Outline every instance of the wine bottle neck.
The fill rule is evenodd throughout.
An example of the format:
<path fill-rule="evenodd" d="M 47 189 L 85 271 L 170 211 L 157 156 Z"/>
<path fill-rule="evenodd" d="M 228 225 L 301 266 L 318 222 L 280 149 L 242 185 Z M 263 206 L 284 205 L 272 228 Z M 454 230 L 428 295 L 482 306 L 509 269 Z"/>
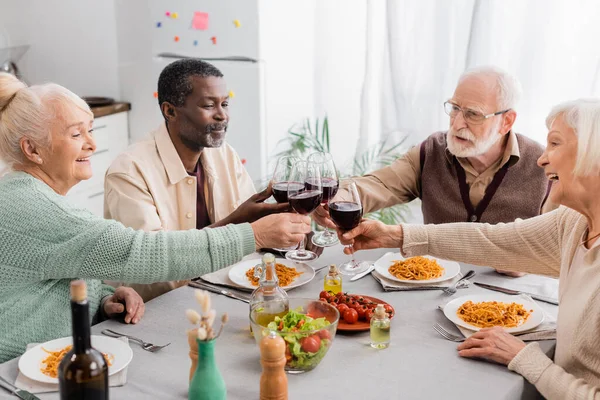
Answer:
<path fill-rule="evenodd" d="M 91 348 L 89 312 L 89 305 L 86 299 L 84 302 L 77 302 L 71 301 L 72 319 L 73 349 L 76 354 L 80 354 Z"/>

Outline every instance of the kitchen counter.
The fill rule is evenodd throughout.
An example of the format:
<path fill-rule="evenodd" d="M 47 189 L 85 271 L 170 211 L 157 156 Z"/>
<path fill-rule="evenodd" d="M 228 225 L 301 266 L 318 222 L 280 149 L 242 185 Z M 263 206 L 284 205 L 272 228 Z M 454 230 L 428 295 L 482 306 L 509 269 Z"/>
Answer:
<path fill-rule="evenodd" d="M 127 111 L 131 110 L 131 104 L 124 102 L 116 102 L 110 105 L 95 107 L 90 107 L 94 115 L 94 118 L 99 118 L 105 116 Z"/>

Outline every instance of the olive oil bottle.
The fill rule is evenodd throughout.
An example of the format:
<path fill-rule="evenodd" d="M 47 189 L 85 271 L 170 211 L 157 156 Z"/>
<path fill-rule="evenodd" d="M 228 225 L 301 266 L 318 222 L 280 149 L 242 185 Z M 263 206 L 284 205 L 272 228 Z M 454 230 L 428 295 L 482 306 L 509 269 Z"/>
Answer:
<path fill-rule="evenodd" d="M 378 304 L 376 308 L 373 316 L 370 323 L 370 331 L 371 347 L 379 349 L 384 349 L 388 347 L 390 343 L 390 320 L 386 312 L 383 304 Z"/>
<path fill-rule="evenodd" d="M 86 283 L 82 280 L 72 281 L 70 286 L 72 321 L 73 347 L 65 356 L 58 367 L 59 383 L 60 400 L 105 400 L 109 398 L 108 383 L 108 366 L 102 354 L 91 346 L 90 329 L 89 308 Z"/>
<path fill-rule="evenodd" d="M 256 323 L 265 327 L 278 316 L 281 317 L 285 316 L 289 310 L 289 302 L 287 293 L 279 286 L 276 271 L 276 265 L 275 258 L 271 253 L 266 253 L 263 257 L 261 267 L 256 269 L 256 275 L 260 274 L 259 287 L 253 291 L 250 301 L 250 313 L 254 315 Z"/>

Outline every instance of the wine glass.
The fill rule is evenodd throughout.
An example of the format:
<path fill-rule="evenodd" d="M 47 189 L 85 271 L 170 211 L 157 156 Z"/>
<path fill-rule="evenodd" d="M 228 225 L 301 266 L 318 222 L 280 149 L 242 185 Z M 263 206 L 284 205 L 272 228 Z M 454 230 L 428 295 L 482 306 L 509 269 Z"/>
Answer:
<path fill-rule="evenodd" d="M 320 166 L 321 179 L 323 194 L 321 205 L 326 207 L 330 198 L 334 196 L 337 193 L 339 185 L 339 180 L 336 166 L 330 153 L 318 152 L 309 155 L 308 162 Z M 339 243 L 337 236 L 328 227 L 326 230 L 313 236 L 312 240 L 313 244 L 322 247 L 328 247 Z M 307 188 L 310 188 L 310 182 L 306 182 Z"/>
<path fill-rule="evenodd" d="M 288 184 L 293 165 L 298 161 L 298 158 L 294 156 L 283 156 L 278 159 L 273 175 L 272 184 L 273 198 L 279 203 L 288 203 Z M 296 249 L 296 246 L 293 246 L 285 248 L 274 248 L 273 250 L 284 253 Z"/>
<path fill-rule="evenodd" d="M 339 191 L 328 202 L 330 217 L 340 230 L 345 231 L 351 230 L 358 226 L 362 218 L 363 213 L 363 209 L 355 182 L 350 179 L 341 181 Z M 367 270 L 371 264 L 367 262 L 355 260 L 354 252 L 352 250 L 352 260 L 339 266 L 339 270 L 341 274 L 351 276 L 359 274 Z"/>
<path fill-rule="evenodd" d="M 319 166 L 305 161 L 297 161 L 293 166 L 288 183 L 288 200 L 293 209 L 298 213 L 304 215 L 308 215 L 318 207 L 322 200 L 323 194 Z M 294 261 L 309 261 L 318 258 L 318 255 L 311 251 L 305 250 L 305 239 L 304 236 L 297 250 L 286 253 L 286 259 Z M 310 181 L 310 186 L 306 185 Z"/>

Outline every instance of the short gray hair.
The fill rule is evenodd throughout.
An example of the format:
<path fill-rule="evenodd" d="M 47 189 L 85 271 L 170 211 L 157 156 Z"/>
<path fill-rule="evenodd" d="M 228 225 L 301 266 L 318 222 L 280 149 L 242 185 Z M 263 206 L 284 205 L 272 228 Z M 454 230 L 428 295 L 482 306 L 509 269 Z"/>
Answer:
<path fill-rule="evenodd" d="M 93 115 L 88 105 L 79 97 L 67 89 L 59 85 L 51 83 L 36 85 L 29 87 L 14 76 L 6 73 L 0 73 L 0 157 L 11 169 L 16 164 L 23 164 L 26 159 L 21 150 L 20 142 L 23 137 L 29 138 L 35 143 L 41 146 L 51 146 L 49 127 L 53 118 L 64 111 L 63 106 L 76 106 L 90 115 Z"/>
<path fill-rule="evenodd" d="M 503 70 L 494 66 L 479 66 L 467 70 L 461 75 L 458 81 L 459 83 L 468 77 L 475 76 L 481 76 L 492 77 L 496 79 L 497 93 L 497 103 L 501 110 L 510 109 L 515 109 L 522 95 L 522 86 L 517 78 Z"/>
<path fill-rule="evenodd" d="M 581 176 L 600 175 L 600 99 L 594 98 L 583 98 L 566 102 L 557 105 L 553 107 L 546 119 L 546 125 L 549 130 L 553 123 L 558 117 L 562 117 L 565 123 L 574 130 L 578 138 L 577 158 L 574 173 L 577 176 Z"/>

